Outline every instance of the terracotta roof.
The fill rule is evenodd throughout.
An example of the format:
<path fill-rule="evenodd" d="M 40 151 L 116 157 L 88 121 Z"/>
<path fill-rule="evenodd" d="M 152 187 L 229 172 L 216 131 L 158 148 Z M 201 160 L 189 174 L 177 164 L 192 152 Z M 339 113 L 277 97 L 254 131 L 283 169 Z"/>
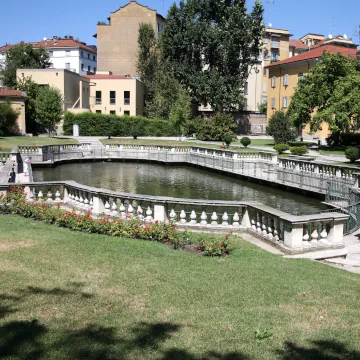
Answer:
<path fill-rule="evenodd" d="M 50 40 L 45 40 L 38 42 L 29 42 L 33 44 L 34 48 L 39 48 L 41 47 L 49 49 L 54 48 L 65 48 L 78 47 L 80 48 L 88 51 L 95 54 L 97 53 L 96 49 L 83 43 L 76 41 L 72 39 L 58 39 L 56 43 L 56 45 L 53 39 L 48 39 Z M 20 44 L 8 44 L 1 47 L 0 48 L 0 52 L 5 52 L 9 50 L 10 48 Z M 28 44 L 30 43 L 23 43 L 24 45 Z"/>
<path fill-rule="evenodd" d="M 326 46 L 319 47 L 309 51 L 300 54 L 291 58 L 276 62 L 265 67 L 268 68 L 278 66 L 285 64 L 289 64 L 321 57 L 323 54 L 325 52 L 333 54 L 340 53 L 346 56 L 355 57 L 359 52 L 358 50 L 344 47 L 343 46 L 325 45 Z"/>
<path fill-rule="evenodd" d="M 314 49 L 319 47 L 323 45 L 324 45 L 325 41 L 329 40 L 327 39 L 323 40 L 322 40 L 318 42 L 312 46 L 311 45 L 311 49 Z"/>
<path fill-rule="evenodd" d="M 55 44 L 54 39 L 48 39 L 50 40 L 45 40 L 38 42 L 33 46 L 36 48 L 41 48 L 39 47 L 48 48 L 61 48 L 78 47 L 80 48 L 96 54 L 96 52 L 97 51 L 83 43 L 76 41 L 72 39 L 58 39 Z"/>
<path fill-rule="evenodd" d="M 114 79 L 133 79 L 129 76 L 125 75 L 111 75 L 103 74 L 105 75 L 100 74 L 97 74 L 93 75 L 81 75 L 84 77 L 90 79 Z"/>
<path fill-rule="evenodd" d="M 0 89 L 0 96 L 3 97 L 23 97 L 25 94 L 20 90 L 16 90 Z"/>
<path fill-rule="evenodd" d="M 307 46 L 299 40 L 295 39 L 290 39 L 290 47 L 294 47 L 298 49 L 307 49 Z"/>

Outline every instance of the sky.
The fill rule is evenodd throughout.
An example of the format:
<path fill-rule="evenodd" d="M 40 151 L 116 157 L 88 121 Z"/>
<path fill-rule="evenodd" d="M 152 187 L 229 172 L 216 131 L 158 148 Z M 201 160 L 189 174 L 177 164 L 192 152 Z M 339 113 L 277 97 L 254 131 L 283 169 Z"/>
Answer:
<path fill-rule="evenodd" d="M 87 43 L 96 45 L 96 39 L 92 37 L 96 32 L 96 25 L 98 21 L 106 21 L 112 12 L 127 4 L 130 0 L 89 0 L 85 1 L 69 0 L 63 0 L 57 4 L 42 0 L 19 0 L 15 1 L 2 1 L 0 19 L 1 19 L 0 46 L 9 43 L 17 43 L 21 41 L 39 41 L 45 37 L 72 35 Z M 308 33 L 331 35 L 345 34 L 359 44 L 360 0 L 263 0 L 265 11 L 265 21 L 267 26 L 270 22 L 274 28 L 289 29 L 296 39 Z M 173 4 L 174 0 L 136 0 L 140 3 L 158 11 L 162 15 L 166 16 L 169 7 Z M 254 0 L 247 0 L 249 9 L 253 6 Z"/>

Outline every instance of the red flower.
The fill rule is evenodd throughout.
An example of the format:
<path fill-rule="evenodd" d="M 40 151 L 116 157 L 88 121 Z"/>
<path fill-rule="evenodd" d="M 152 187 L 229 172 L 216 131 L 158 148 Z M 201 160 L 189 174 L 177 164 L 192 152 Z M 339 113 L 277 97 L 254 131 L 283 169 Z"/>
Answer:
<path fill-rule="evenodd" d="M 223 244 L 220 244 L 220 247 L 224 249 L 225 248 Z"/>
<path fill-rule="evenodd" d="M 157 220 L 154 222 L 157 224 L 160 222 Z"/>
<path fill-rule="evenodd" d="M 56 205 L 58 209 L 60 208 L 60 204 L 58 204 Z"/>
<path fill-rule="evenodd" d="M 229 237 L 228 233 L 226 236 L 226 239 L 230 238 Z"/>

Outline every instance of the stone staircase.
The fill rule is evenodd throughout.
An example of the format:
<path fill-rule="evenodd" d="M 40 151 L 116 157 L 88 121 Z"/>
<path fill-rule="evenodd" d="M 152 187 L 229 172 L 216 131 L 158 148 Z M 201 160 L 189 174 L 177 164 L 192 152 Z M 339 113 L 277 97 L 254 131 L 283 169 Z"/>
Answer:
<path fill-rule="evenodd" d="M 100 142 L 98 138 L 90 137 L 80 137 L 76 139 L 82 144 L 90 144 L 91 148 L 94 149 L 105 149 L 104 145 Z"/>

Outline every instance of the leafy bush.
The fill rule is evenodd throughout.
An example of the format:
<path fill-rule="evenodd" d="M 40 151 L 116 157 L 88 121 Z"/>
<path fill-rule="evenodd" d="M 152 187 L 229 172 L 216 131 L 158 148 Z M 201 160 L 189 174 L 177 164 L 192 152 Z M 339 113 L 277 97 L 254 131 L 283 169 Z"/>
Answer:
<path fill-rule="evenodd" d="M 299 146 L 297 147 L 290 147 L 290 150 L 293 155 L 303 156 L 304 155 L 308 152 L 308 150 L 306 146 Z"/>
<path fill-rule="evenodd" d="M 288 141 L 288 145 L 291 147 L 305 146 L 309 148 L 310 147 L 315 146 L 313 145 L 318 145 L 317 143 L 311 142 L 294 141 L 290 141 L 289 143 Z"/>
<path fill-rule="evenodd" d="M 278 144 L 274 146 L 274 150 L 275 150 L 279 153 L 277 154 L 281 154 L 290 149 L 290 146 L 287 144 Z"/>
<path fill-rule="evenodd" d="M 145 136 L 178 136 L 178 130 L 169 121 L 153 119 L 137 116 L 120 116 L 93 113 L 89 112 L 85 113 L 77 114 L 66 112 L 64 118 L 64 125 L 63 127 L 65 135 L 72 135 L 73 128 L 73 124 L 78 124 L 80 129 L 80 136 Z M 108 133 L 111 128 L 112 134 Z"/>
<path fill-rule="evenodd" d="M 5 101 L 5 102 L 0 103 L 0 135 L 11 133 L 11 130 L 15 130 L 16 133 L 15 127 L 17 119 L 19 115 L 19 112 L 15 111 L 12 107 L 10 102 L 9 101 Z"/>
<path fill-rule="evenodd" d="M 280 111 L 276 111 L 271 117 L 268 124 L 266 128 L 266 133 L 274 138 L 275 144 L 285 144 L 291 141 L 295 141 L 297 134 L 296 130 L 293 125 L 291 121 L 284 112 Z"/>
<path fill-rule="evenodd" d="M 216 113 L 212 118 L 205 117 L 203 118 L 199 117 L 189 122 L 188 122 L 187 126 L 192 128 L 195 132 L 197 139 L 201 140 L 224 141 L 225 136 L 229 135 L 233 136 L 237 130 L 237 126 L 233 119 L 231 115 L 222 113 Z M 185 132 L 188 133 L 189 129 Z"/>
<path fill-rule="evenodd" d="M 222 240 L 212 237 L 208 237 L 204 238 L 202 242 L 200 243 L 199 248 L 203 253 L 206 256 L 221 256 L 229 254 L 232 248 L 230 238 L 229 240 L 229 235 L 226 235 L 224 239 Z"/>
<path fill-rule="evenodd" d="M 226 135 L 224 138 L 224 141 L 226 144 L 228 148 L 233 140 L 233 136 L 229 135 Z"/>
<path fill-rule="evenodd" d="M 359 148 L 353 147 L 349 148 L 345 151 L 345 157 L 350 160 L 351 163 L 353 163 L 360 158 L 360 152 Z"/>
<path fill-rule="evenodd" d="M 343 146 L 356 146 L 360 145 L 360 133 L 337 133 L 333 132 L 326 140 L 328 145 L 332 147 Z"/>
<path fill-rule="evenodd" d="M 240 142 L 246 149 L 251 143 L 251 139 L 247 137 L 243 137 L 244 138 L 241 138 Z"/>

